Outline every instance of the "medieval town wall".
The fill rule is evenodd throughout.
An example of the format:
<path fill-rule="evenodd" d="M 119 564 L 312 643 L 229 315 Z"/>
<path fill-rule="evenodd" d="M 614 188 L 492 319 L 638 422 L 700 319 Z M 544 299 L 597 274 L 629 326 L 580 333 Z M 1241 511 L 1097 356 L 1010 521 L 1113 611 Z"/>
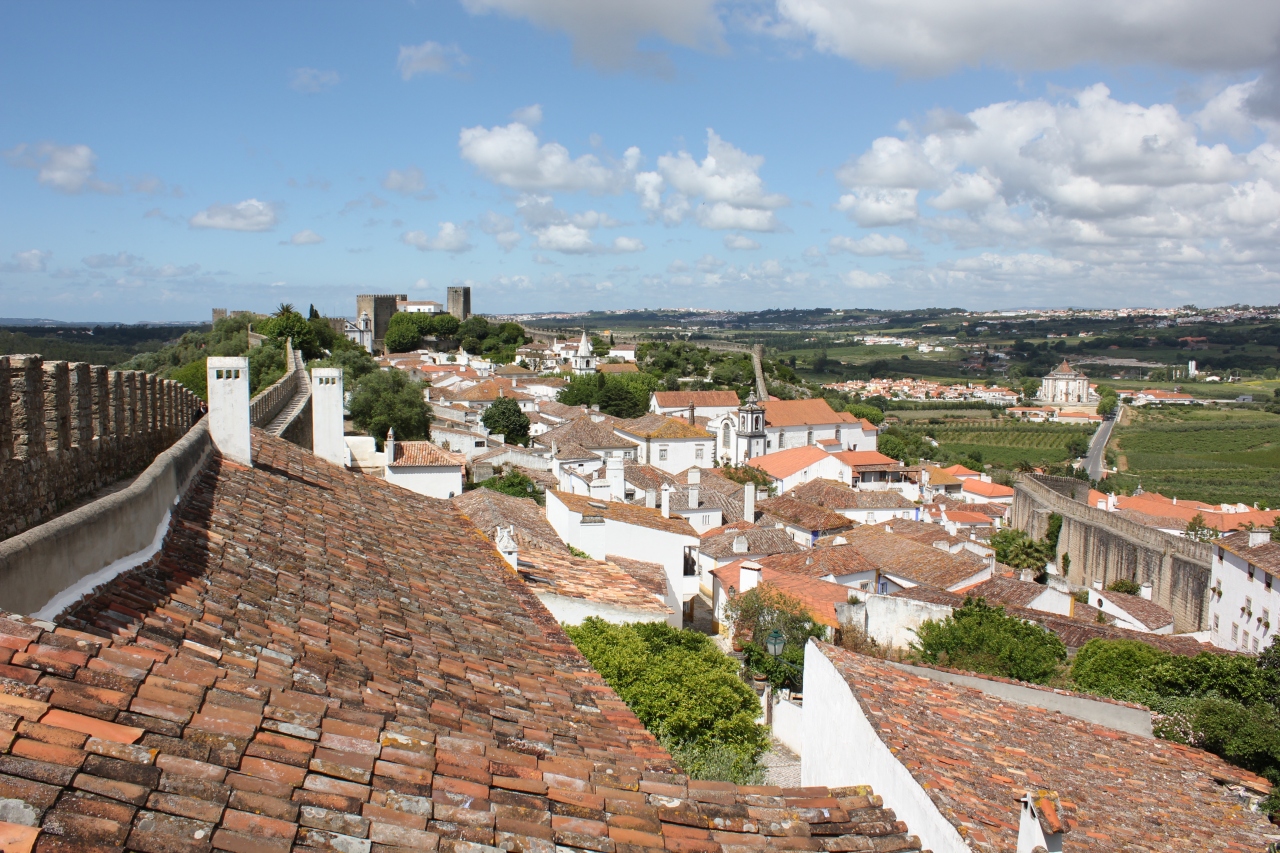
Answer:
<path fill-rule="evenodd" d="M 1152 585 L 1153 601 L 1173 613 L 1176 633 L 1205 630 L 1207 621 L 1212 552 L 1209 545 L 1150 528 L 1084 503 L 1088 485 L 1065 478 L 1022 476 L 1016 484 L 1011 524 L 1034 538 L 1042 538 L 1047 530 L 1050 515 L 1056 513 L 1064 518 L 1057 548 L 1059 566 L 1064 554 L 1070 558 L 1066 576 L 1070 582 L 1086 587 L 1099 580 L 1105 586 L 1121 578 Z"/>

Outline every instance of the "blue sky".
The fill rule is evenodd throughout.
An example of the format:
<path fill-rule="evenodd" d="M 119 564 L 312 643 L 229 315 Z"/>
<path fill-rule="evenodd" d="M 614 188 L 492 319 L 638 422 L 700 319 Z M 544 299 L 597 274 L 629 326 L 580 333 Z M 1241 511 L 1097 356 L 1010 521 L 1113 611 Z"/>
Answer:
<path fill-rule="evenodd" d="M 1280 300 L 1280 97 L 1276 85 L 1280 3 L 1176 0 L 1137 9 L 1099 0 L 900 0 L 647 0 L 437 0 L 417 3 L 3 3 L 0 14 L 0 316 L 97 321 L 203 319 L 211 306 L 265 310 L 284 300 L 348 315 L 357 292 L 399 292 L 440 301 L 449 284 L 471 283 L 476 310 L 491 312 L 640 307 L 993 307 L 1275 303 Z"/>

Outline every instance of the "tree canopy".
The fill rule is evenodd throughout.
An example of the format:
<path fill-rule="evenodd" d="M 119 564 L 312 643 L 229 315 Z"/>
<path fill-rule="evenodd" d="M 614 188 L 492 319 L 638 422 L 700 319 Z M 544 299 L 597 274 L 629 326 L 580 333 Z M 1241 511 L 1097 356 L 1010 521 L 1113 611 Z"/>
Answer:
<path fill-rule="evenodd" d="M 432 412 L 424 397 L 421 383 L 410 380 L 404 372 L 397 370 L 375 370 L 358 381 L 348 407 L 354 424 L 376 438 L 380 448 L 390 428 L 394 427 L 398 440 L 420 440 L 429 438 Z"/>
<path fill-rule="evenodd" d="M 520 409 L 519 403 L 515 399 L 508 397 L 498 397 L 485 411 L 482 417 L 483 424 L 493 433 L 502 434 L 507 443 L 527 446 L 529 441 L 530 418 Z"/>
<path fill-rule="evenodd" d="M 1036 683 L 1047 683 L 1067 659 L 1066 647 L 1057 636 L 1039 626 L 1005 614 L 1003 607 L 990 607 L 983 599 L 968 599 L 945 620 L 924 622 L 917 630 L 918 640 L 912 647 L 925 662 Z"/>

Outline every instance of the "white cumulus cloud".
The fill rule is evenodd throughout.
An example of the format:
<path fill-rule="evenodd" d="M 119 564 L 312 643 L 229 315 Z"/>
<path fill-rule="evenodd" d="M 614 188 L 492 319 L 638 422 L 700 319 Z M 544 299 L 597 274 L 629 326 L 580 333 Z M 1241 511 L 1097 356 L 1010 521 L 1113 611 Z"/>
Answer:
<path fill-rule="evenodd" d="M 457 45 L 445 45 L 429 40 L 418 45 L 400 47 L 397 62 L 397 67 L 403 79 L 407 81 L 421 73 L 442 74 L 451 72 L 459 67 L 467 64 L 468 58 Z"/>
<path fill-rule="evenodd" d="M 325 241 L 323 237 L 314 231 L 309 229 L 304 229 L 294 234 L 286 243 L 297 246 L 312 245 L 322 243 Z"/>
<path fill-rule="evenodd" d="M 632 185 L 640 199 L 641 207 L 669 224 L 677 224 L 692 210 L 699 224 L 705 228 L 759 231 L 774 231 L 780 226 L 773 211 L 790 203 L 785 195 L 768 192 L 759 173 L 764 164 L 763 156 L 748 154 L 722 139 L 711 129 L 707 130 L 707 155 L 699 162 L 687 151 L 659 156 L 656 171 L 637 173 Z"/>
<path fill-rule="evenodd" d="M 438 251 L 457 254 L 468 251 L 472 248 L 467 231 L 454 223 L 446 221 L 439 224 L 438 232 L 434 237 L 422 231 L 408 231 L 402 237 L 403 242 L 422 251 Z"/>
<path fill-rule="evenodd" d="M 461 156 L 489 180 L 501 185 L 524 191 L 586 191 L 599 194 L 619 192 L 629 181 L 629 177 L 639 159 L 639 149 L 632 148 L 626 152 L 622 163 L 603 163 L 596 155 L 586 154 L 574 158 L 565 146 L 552 142 L 542 143 L 530 127 L 518 121 L 505 126 L 465 128 L 460 132 L 459 145 Z"/>
<path fill-rule="evenodd" d="M 760 243 L 752 239 L 740 234 L 726 234 L 724 238 L 724 244 L 728 249 L 735 250 L 755 250 L 761 247 Z"/>
<path fill-rule="evenodd" d="M 512 112 L 511 117 L 513 120 L 530 128 L 535 127 L 541 123 L 543 118 L 543 114 L 541 105 L 536 103 L 518 109 Z"/>
<path fill-rule="evenodd" d="M 0 271 L 9 272 L 46 272 L 48 262 L 52 255 L 51 251 L 32 249 L 24 251 L 17 252 L 12 255 L 13 261 L 5 264 L 0 264 Z"/>
<path fill-rule="evenodd" d="M 119 193 L 120 186 L 102 181 L 96 177 L 97 154 L 88 146 L 83 144 L 62 145 L 47 142 L 36 144 L 20 144 L 4 152 L 5 158 L 15 167 L 35 169 L 39 183 L 64 193 L 77 194 L 86 191 L 105 193 Z"/>
<path fill-rule="evenodd" d="M 722 29 L 716 8 L 717 0 L 565 0 L 463 0 L 463 7 L 473 14 L 496 12 L 527 20 L 539 27 L 566 32 L 572 39 L 576 56 L 603 67 L 615 68 L 631 65 L 654 68 L 653 56 L 638 53 L 636 45 L 641 38 L 657 37 L 684 47 L 719 47 Z"/>
<path fill-rule="evenodd" d="M 1117 3 L 1110 0 L 1040 0 L 1026 4 L 1001 0 L 896 0 L 776 0 L 779 20 L 811 38 L 817 49 L 866 65 L 899 69 L 915 75 L 930 75 L 989 64 L 1021 69 L 1063 68 L 1094 61 L 1128 66 L 1152 63 L 1194 69 L 1242 69 L 1260 66 L 1275 56 L 1280 37 L 1280 5 L 1270 0 L 1219 0 L 1213 3 L 1185 0 L 1156 3 Z"/>
<path fill-rule="evenodd" d="M 885 256 L 906 257 L 914 254 L 911 247 L 901 236 L 872 233 L 858 239 L 842 235 L 831 238 L 829 245 L 831 252 L 847 252 L 861 256 Z"/>
<path fill-rule="evenodd" d="M 189 221 L 190 227 L 251 232 L 270 231 L 277 224 L 278 216 L 276 209 L 272 204 L 254 199 L 249 199 L 233 204 L 215 204 L 195 214 Z"/>

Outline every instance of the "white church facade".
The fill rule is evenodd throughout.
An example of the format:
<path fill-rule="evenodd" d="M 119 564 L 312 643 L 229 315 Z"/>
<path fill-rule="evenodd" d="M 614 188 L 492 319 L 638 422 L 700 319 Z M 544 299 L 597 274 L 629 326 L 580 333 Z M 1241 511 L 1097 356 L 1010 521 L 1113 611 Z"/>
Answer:
<path fill-rule="evenodd" d="M 1064 360 L 1060 366 L 1043 378 L 1037 399 L 1043 403 L 1058 404 L 1085 404 L 1097 401 L 1098 397 L 1090 386 L 1089 378 L 1084 374 L 1075 370 Z"/>

